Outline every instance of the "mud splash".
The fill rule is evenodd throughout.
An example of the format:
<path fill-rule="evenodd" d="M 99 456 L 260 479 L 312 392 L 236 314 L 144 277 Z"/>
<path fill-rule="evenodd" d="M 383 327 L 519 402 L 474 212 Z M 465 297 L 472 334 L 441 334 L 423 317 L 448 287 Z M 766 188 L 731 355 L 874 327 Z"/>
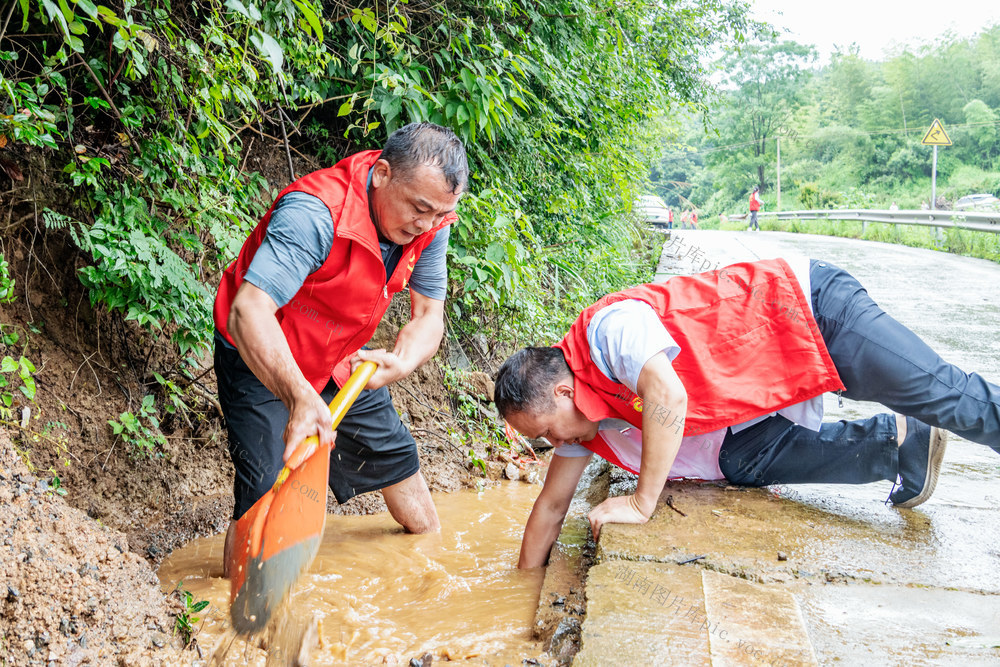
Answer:
<path fill-rule="evenodd" d="M 406 535 L 387 513 L 370 516 L 329 516 L 318 556 L 291 596 L 284 621 L 292 629 L 284 634 L 297 636 L 316 623 L 317 646 L 308 653 L 309 664 L 402 664 L 429 653 L 436 659 L 462 660 L 468 664 L 520 664 L 523 659 L 543 657 L 542 647 L 531 639 L 543 570 L 522 571 L 515 569 L 523 527 L 540 487 L 532 484 L 510 483 L 484 490 L 434 495 L 443 528 L 439 535 Z M 196 600 L 209 600 L 197 638 L 201 646 L 225 653 L 224 664 L 284 664 L 292 661 L 298 639 L 234 641 L 228 620 L 228 582 L 221 578 L 222 535 L 196 540 L 175 551 L 163 564 L 158 573 L 164 590 L 173 589 L 180 580 Z"/>

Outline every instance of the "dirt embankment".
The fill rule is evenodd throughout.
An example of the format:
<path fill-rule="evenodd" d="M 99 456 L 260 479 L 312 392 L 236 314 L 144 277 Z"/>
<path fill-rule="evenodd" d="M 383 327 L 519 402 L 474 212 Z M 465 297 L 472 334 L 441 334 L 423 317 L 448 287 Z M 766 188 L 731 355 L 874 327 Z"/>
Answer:
<path fill-rule="evenodd" d="M 84 513 L 67 505 L 47 483 L 32 475 L 20 459 L 6 433 L 0 432 L 0 551 L 0 642 L 0 663 L 15 665 L 42 664 L 72 665 L 85 664 L 115 664 L 158 665 L 182 662 L 177 639 L 172 638 L 174 622 L 171 606 L 160 592 L 158 581 L 149 563 L 130 551 L 124 535 L 87 517 Z"/>

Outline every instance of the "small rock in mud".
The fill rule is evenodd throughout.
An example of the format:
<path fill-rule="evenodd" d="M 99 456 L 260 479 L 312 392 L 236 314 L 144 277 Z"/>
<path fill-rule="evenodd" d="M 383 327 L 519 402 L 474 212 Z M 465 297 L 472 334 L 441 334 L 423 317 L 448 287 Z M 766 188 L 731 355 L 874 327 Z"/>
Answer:
<path fill-rule="evenodd" d="M 494 399 L 494 393 L 495 387 L 494 383 L 486 373 L 477 371 L 469 374 L 468 381 L 472 388 L 476 397 L 482 400 L 492 402 Z"/>
<path fill-rule="evenodd" d="M 543 483 L 543 478 L 537 470 L 530 470 L 522 477 L 522 481 L 532 484 L 537 484 L 539 485 Z"/>
<path fill-rule="evenodd" d="M 504 469 L 505 465 L 499 461 L 486 461 L 486 475 L 489 480 L 497 481 L 504 475 Z"/>
<path fill-rule="evenodd" d="M 430 667 L 433 663 L 433 655 L 430 653 L 426 653 L 420 658 L 412 658 L 409 662 L 410 667 Z"/>
<path fill-rule="evenodd" d="M 787 561 L 787 555 L 785 552 L 779 551 L 777 553 L 777 560 L 780 561 Z"/>

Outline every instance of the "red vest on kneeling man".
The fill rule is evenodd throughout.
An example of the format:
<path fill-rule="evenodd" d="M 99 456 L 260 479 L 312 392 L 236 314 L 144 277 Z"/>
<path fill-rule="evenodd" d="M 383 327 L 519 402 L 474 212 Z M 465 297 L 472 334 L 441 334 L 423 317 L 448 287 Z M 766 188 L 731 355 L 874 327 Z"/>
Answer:
<path fill-rule="evenodd" d="M 574 404 L 592 421 L 618 417 L 641 429 L 644 408 L 654 411 L 652 415 L 683 426 L 684 435 L 696 435 L 739 424 L 811 398 L 825 392 L 844 388 L 799 284 L 788 264 L 782 258 L 735 264 L 719 270 L 688 276 L 675 277 L 663 283 L 642 285 L 605 296 L 581 313 L 557 348 L 561 349 L 575 378 Z M 672 363 L 688 394 L 687 414 L 682 418 L 666 414 L 663 406 L 644 406 L 640 397 L 623 385 L 609 380 L 592 361 L 586 332 L 591 319 L 602 307 L 628 298 L 648 302 L 682 350 Z M 600 436 L 582 445 L 615 464 L 624 467 Z"/>

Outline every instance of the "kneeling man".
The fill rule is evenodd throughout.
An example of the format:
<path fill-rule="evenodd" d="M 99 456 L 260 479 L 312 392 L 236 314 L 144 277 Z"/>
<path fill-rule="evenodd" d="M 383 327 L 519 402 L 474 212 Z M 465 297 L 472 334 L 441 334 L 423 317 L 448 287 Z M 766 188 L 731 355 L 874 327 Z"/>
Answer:
<path fill-rule="evenodd" d="M 603 522 L 646 523 L 653 511 L 667 478 L 699 478 L 752 486 L 805 483 L 866 483 L 885 479 L 896 483 L 889 499 L 897 507 L 915 507 L 932 495 L 946 444 L 943 428 L 1000 452 L 1000 387 L 947 363 L 915 334 L 881 310 L 852 275 L 827 262 L 804 259 L 775 259 L 736 264 L 719 270 L 636 287 L 606 296 L 582 312 L 562 341 L 552 348 L 522 348 L 502 365 L 496 379 L 495 401 L 501 414 L 520 434 L 548 439 L 556 448 L 544 485 L 525 528 L 519 567 L 544 565 L 584 468 L 593 453 L 640 476 L 635 494 L 609 498 L 592 510 L 589 517 L 596 538 Z M 823 423 L 822 393 L 833 390 L 849 398 L 878 402 L 897 412 L 850 422 Z"/>

